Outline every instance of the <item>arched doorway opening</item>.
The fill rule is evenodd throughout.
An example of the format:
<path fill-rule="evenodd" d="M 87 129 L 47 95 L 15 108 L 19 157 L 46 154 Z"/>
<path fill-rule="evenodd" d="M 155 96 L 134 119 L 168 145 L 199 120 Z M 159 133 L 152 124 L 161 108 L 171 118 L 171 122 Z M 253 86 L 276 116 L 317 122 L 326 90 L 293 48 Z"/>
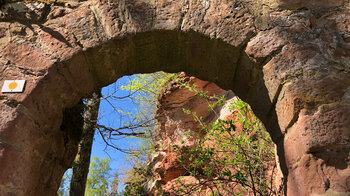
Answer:
<path fill-rule="evenodd" d="M 232 90 L 252 107 L 256 115 L 261 119 L 277 145 L 282 170 L 288 179 L 287 190 L 296 195 L 331 192 L 349 192 L 349 164 L 347 159 L 349 150 L 349 88 L 350 80 L 348 64 L 348 34 L 349 10 L 341 4 L 328 4 L 324 7 L 340 5 L 329 14 L 328 9 L 311 11 L 305 10 L 289 11 L 284 9 L 296 6 L 284 2 L 281 10 L 271 10 L 270 20 L 264 15 L 255 19 L 248 9 L 250 3 L 227 1 L 199 2 L 182 4 L 147 1 L 121 1 L 121 3 L 103 3 L 93 4 L 89 2 L 78 4 L 75 8 L 47 16 L 51 11 L 34 12 L 30 17 L 17 10 L 26 20 L 19 19 L 13 12 L 6 12 L 1 23 L 5 30 L 1 32 L 1 51 L 0 62 L 3 66 L 0 76 L 2 80 L 22 78 L 27 80 L 25 94 L 1 94 L 0 163 L 2 170 L 0 174 L 0 194 L 34 195 L 55 194 L 63 171 L 72 163 L 79 134 L 75 130 L 76 122 L 74 118 L 77 112 L 74 108 L 79 99 L 86 96 L 96 89 L 111 83 L 123 75 L 158 71 L 175 72 L 184 71 L 201 79 L 211 81 L 223 88 Z M 11 21 L 19 21 L 15 25 L 21 28 L 10 28 Z M 323 168 L 323 172 L 318 172 L 317 167 Z M 313 10 L 313 5 L 305 5 Z M 341 175 L 332 175 L 340 171 Z M 303 172 L 308 175 L 300 177 Z M 264 29 L 264 22 L 268 23 Z"/>
<path fill-rule="evenodd" d="M 74 106 L 82 97 L 87 95 L 96 89 L 113 82 L 118 78 L 127 74 L 152 72 L 160 70 L 170 72 L 184 71 L 200 78 L 214 82 L 226 89 L 231 89 L 242 98 L 252 105 L 257 115 L 262 119 L 271 119 L 268 115 L 273 116 L 277 114 L 269 114 L 271 105 L 263 80 L 261 71 L 254 67 L 254 63 L 247 62 L 248 58 L 241 53 L 242 48 L 233 47 L 219 40 L 213 40 L 195 32 L 161 31 L 156 31 L 132 35 L 120 40 L 114 40 L 102 45 L 77 54 L 68 60 L 60 63 L 51 69 L 43 82 L 36 87 L 28 98 L 22 102 L 28 113 L 22 117 L 21 126 L 26 128 L 32 138 L 36 133 L 38 138 L 43 138 L 30 143 L 35 155 L 42 164 L 32 162 L 33 166 L 42 165 L 36 169 L 43 175 L 47 172 L 51 173 L 50 177 L 32 186 L 45 192 L 49 191 L 41 185 L 46 183 L 50 189 L 56 189 L 58 180 L 72 160 L 76 149 L 76 140 L 80 136 L 75 130 L 77 125 L 75 120 L 76 112 Z M 277 124 L 270 120 L 266 125 L 269 130 L 274 130 L 272 135 L 277 142 L 281 142 L 282 135 Z M 29 154 L 24 159 L 33 160 L 33 154 Z M 34 173 L 34 168 L 28 169 L 24 173 Z M 37 111 L 35 115 L 31 114 L 33 110 Z M 246 65 L 237 65 L 243 62 Z M 20 137 L 29 137 L 27 134 Z M 8 159 L 4 161 L 12 161 Z"/>

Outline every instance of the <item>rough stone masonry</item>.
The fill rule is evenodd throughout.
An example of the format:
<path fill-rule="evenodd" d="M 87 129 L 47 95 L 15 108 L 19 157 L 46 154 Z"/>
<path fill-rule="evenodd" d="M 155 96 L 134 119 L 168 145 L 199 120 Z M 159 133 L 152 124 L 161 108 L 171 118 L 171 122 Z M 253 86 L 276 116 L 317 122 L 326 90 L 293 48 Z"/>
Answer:
<path fill-rule="evenodd" d="M 286 195 L 350 195 L 350 0 L 122 0 L 90 0 L 48 5 L 41 3 L 4 3 L 0 9 L 0 86 L 7 79 L 23 79 L 28 81 L 23 93 L 0 93 L 0 195 L 55 195 L 64 171 L 72 165 L 79 138 L 79 108 L 75 107 L 80 99 L 87 96 L 96 89 L 114 82 L 123 75 L 159 71 L 176 72 L 183 71 L 198 78 L 216 83 L 220 87 L 233 92 L 251 105 L 255 113 L 263 122 L 276 144 L 277 155 L 286 185 Z"/>

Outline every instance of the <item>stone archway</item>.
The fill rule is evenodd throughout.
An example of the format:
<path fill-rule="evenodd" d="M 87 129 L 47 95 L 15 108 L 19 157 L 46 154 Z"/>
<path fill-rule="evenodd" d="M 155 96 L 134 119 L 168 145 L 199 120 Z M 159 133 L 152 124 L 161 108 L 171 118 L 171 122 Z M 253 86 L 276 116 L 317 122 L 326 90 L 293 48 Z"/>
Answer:
<path fill-rule="evenodd" d="M 350 180 L 349 154 L 350 138 L 350 34 L 349 1 L 290 2 L 283 0 L 266 3 L 257 3 L 253 1 L 199 0 L 189 1 L 153 0 L 98 1 L 71 2 L 64 6 L 46 6 L 37 3 L 31 4 L 15 3 L 2 5 L 0 19 L 0 79 L 27 79 L 27 85 L 23 94 L 0 94 L 1 107 L 0 130 L 0 195 L 55 195 L 64 170 L 72 164 L 77 147 L 77 139 L 80 133 L 74 130 L 80 120 L 74 118 L 79 111 L 74 107 L 81 97 L 87 96 L 93 90 L 111 83 L 123 75 L 161 70 L 169 72 L 185 71 L 202 79 L 214 82 L 223 88 L 233 90 L 237 95 L 250 104 L 257 115 L 264 123 L 277 145 L 278 156 L 287 182 L 287 195 L 303 195 L 333 193 L 349 194 Z"/>

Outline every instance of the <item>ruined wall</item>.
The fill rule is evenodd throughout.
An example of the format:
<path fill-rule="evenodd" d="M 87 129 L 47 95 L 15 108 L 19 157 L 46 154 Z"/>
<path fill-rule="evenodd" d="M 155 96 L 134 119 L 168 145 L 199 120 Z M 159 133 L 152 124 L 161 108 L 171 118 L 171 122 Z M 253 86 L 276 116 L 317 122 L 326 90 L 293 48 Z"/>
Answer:
<path fill-rule="evenodd" d="M 324 0 L 302 1 L 276 0 L 263 1 L 243 0 L 193 0 L 189 1 L 159 0 L 103 0 L 95 1 L 69 2 L 65 5 L 26 4 L 21 2 L 2 5 L 0 13 L 0 85 L 7 79 L 26 79 L 27 83 L 24 93 L 14 94 L 0 93 L 0 195 L 54 195 L 64 172 L 72 163 L 77 147 L 76 141 L 79 136 L 69 122 L 79 99 L 127 74 L 158 71 L 177 72 L 181 71 L 215 83 L 224 89 L 230 90 L 250 104 L 256 114 L 263 122 L 277 146 L 277 152 L 287 184 L 287 195 L 308 195 L 340 192 L 348 195 L 350 184 L 349 150 L 350 142 L 350 62 L 350 19 L 349 0 Z"/>

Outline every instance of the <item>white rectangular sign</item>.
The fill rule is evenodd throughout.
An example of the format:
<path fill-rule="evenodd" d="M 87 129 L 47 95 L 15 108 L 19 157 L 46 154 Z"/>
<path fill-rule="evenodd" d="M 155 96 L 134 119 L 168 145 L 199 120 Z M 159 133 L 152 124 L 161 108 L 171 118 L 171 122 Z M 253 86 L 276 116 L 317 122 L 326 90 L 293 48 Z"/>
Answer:
<path fill-rule="evenodd" d="M 5 80 L 3 85 L 2 88 L 1 92 L 5 93 L 18 92 L 23 92 L 25 84 L 26 81 L 24 80 Z"/>

